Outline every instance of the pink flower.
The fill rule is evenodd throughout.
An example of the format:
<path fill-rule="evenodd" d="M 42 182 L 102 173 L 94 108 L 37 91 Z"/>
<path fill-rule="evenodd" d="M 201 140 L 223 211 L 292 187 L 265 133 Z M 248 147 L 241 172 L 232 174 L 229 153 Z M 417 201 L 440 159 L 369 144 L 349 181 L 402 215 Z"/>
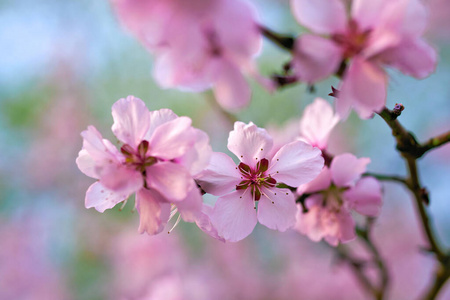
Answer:
<path fill-rule="evenodd" d="M 329 136 L 332 130 L 339 121 L 339 117 L 334 113 L 330 104 L 322 98 L 316 98 L 313 103 L 307 106 L 300 121 L 300 134 L 301 138 L 313 146 L 321 149 L 322 150 L 326 148 Z"/>
<path fill-rule="evenodd" d="M 213 153 L 210 165 L 199 177 L 197 181 L 205 191 L 219 197 L 210 215 L 212 223 L 217 230 L 219 235 L 228 241 L 239 241 L 250 234 L 258 221 L 269 228 L 283 232 L 295 224 L 295 198 L 289 189 L 279 185 L 297 186 L 309 182 L 319 174 L 323 166 L 323 161 L 320 150 L 300 141 L 295 141 L 284 146 L 274 155 L 269 155 L 273 145 L 272 139 L 265 130 L 251 123 L 247 125 L 241 122 L 236 122 L 228 140 L 228 149 L 238 157 L 240 162 L 237 166 L 228 155 L 221 153 Z"/>
<path fill-rule="evenodd" d="M 251 91 L 241 71 L 253 73 L 255 69 L 252 62 L 253 58 L 260 51 L 262 39 L 255 22 L 255 12 L 248 2 L 237 0 L 113 0 L 116 11 L 121 21 L 146 47 L 155 57 L 154 77 L 163 88 L 176 88 L 192 91 L 201 91 L 213 87 L 216 99 L 225 109 L 232 110 L 241 109 L 249 103 Z"/>
<path fill-rule="evenodd" d="M 388 77 L 383 69 L 384 65 L 393 67 L 408 75 L 418 78 L 424 78 L 434 71 L 436 59 L 436 51 L 421 38 L 427 23 L 426 10 L 419 0 L 379 0 L 375 1 L 359 0 L 352 1 L 350 17 L 347 17 L 345 5 L 341 0 L 292 0 L 291 4 L 295 16 L 300 23 L 315 33 L 302 35 L 296 42 L 294 64 L 299 77 L 309 82 L 314 82 L 327 77 L 337 71 L 341 62 L 350 59 L 348 68 L 344 74 L 336 104 L 338 114 L 345 119 L 353 106 L 361 118 L 369 118 L 373 113 L 382 110 L 386 100 L 386 88 Z"/>
<path fill-rule="evenodd" d="M 118 203 L 126 200 L 131 194 L 136 193 L 136 207 L 140 215 L 139 233 L 155 234 L 161 232 L 171 217 L 180 212 L 177 223 L 181 217 L 186 221 L 194 222 L 196 214 L 201 210 L 202 200 L 192 176 L 198 173 L 208 164 L 211 151 L 208 138 L 205 133 L 191 126 L 191 120 L 186 117 L 179 117 L 170 110 L 166 109 L 149 112 L 143 101 L 132 96 L 119 100 L 112 106 L 112 113 L 114 120 L 112 130 L 115 135 L 123 144 L 119 151 L 110 141 L 103 139 L 100 133 L 93 126 L 89 126 L 87 130 L 82 132 L 83 142 L 83 147 L 77 159 L 77 164 L 82 173 L 99 180 L 90 186 L 86 194 L 85 208 L 95 207 L 100 212 L 113 207 Z"/>
<path fill-rule="evenodd" d="M 340 120 L 338 116 L 334 114 L 333 109 L 328 102 L 321 98 L 316 98 L 313 103 L 307 106 L 304 111 L 301 119 L 293 119 L 287 122 L 281 129 L 274 126 L 269 126 L 267 130 L 273 138 L 274 144 L 271 154 L 274 155 L 283 145 L 296 140 L 301 140 L 308 143 L 314 147 L 317 147 L 323 150 L 327 148 L 328 140 L 331 132 L 336 125 Z"/>
<path fill-rule="evenodd" d="M 366 171 L 366 165 L 370 162 L 370 158 L 362 158 L 358 159 L 352 154 L 346 153 L 337 156 L 333 159 L 329 168 L 325 167 L 318 177 L 309 183 L 301 186 L 297 189 L 299 194 L 306 196 L 305 203 L 308 212 L 304 212 L 300 204 L 297 215 L 297 222 L 295 229 L 304 234 L 314 241 L 318 241 L 323 238 L 331 245 L 335 246 L 340 242 L 347 242 L 352 240 L 356 237 L 355 232 L 355 223 L 350 213 L 352 209 L 363 215 L 373 217 L 378 215 L 380 211 L 382 203 L 381 187 L 378 181 L 372 177 L 360 177 Z"/>

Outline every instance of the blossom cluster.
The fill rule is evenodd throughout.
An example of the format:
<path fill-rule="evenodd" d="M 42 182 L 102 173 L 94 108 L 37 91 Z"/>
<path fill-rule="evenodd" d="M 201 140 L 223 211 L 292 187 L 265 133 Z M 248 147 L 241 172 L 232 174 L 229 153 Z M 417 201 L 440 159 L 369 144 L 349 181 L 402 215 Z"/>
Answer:
<path fill-rule="evenodd" d="M 370 158 L 358 158 L 351 153 L 329 154 L 328 141 L 336 124 L 346 119 L 353 108 L 362 119 L 371 117 L 374 112 L 380 112 L 385 106 L 388 77 L 385 66 L 394 67 L 406 74 L 419 78 L 428 76 L 435 69 L 436 51 L 422 39 L 427 18 L 424 6 L 417 0 L 376 1 L 358 0 L 291 0 L 292 11 L 297 21 L 313 33 L 301 34 L 291 46 L 292 61 L 286 69 L 297 80 L 312 84 L 335 74 L 342 78 L 339 89 L 334 91 L 336 113 L 326 100 L 318 98 L 305 109 L 303 117 L 288 129 L 271 134 L 253 123 L 235 122 L 228 139 L 228 149 L 236 158 L 220 152 L 212 152 L 207 133 L 192 127 L 190 118 L 178 116 L 168 109 L 149 111 L 142 100 L 131 96 L 116 102 L 112 108 L 114 123 L 111 129 L 122 145 L 118 149 L 92 126 L 82 133 L 83 145 L 77 160 L 78 168 L 87 175 L 98 180 L 87 191 L 85 204 L 102 212 L 136 194 L 135 201 L 140 217 L 139 232 L 153 235 L 161 232 L 170 220 L 178 214 L 174 227 L 182 219 L 187 222 L 196 222 L 201 229 L 216 239 L 235 242 L 243 239 L 251 233 L 258 222 L 271 229 L 282 231 L 293 228 L 315 241 L 323 239 L 333 246 L 353 240 L 356 236 L 352 210 L 368 217 L 375 217 L 381 212 L 382 190 L 378 180 L 365 174 Z M 260 51 L 264 28 L 258 24 L 255 9 L 248 2 L 241 0 L 113 0 L 113 5 L 120 21 L 144 46 L 155 57 L 154 78 L 163 87 L 197 92 L 213 88 L 216 100 L 225 110 L 238 110 L 249 104 L 251 92 L 243 74 L 250 74 L 266 87 L 272 87 L 276 84 L 258 73 L 254 59 Z M 203 203 L 202 196 L 205 192 L 218 197 L 213 207 Z"/>

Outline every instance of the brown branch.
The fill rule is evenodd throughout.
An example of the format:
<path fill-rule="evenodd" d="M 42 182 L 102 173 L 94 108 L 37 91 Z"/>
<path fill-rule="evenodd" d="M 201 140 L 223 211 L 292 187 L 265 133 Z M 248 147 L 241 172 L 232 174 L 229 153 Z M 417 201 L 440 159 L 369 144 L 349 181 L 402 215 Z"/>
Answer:
<path fill-rule="evenodd" d="M 450 142 L 450 131 L 447 132 L 442 134 L 438 136 L 434 137 L 430 139 L 420 147 L 423 153 L 427 152 L 428 151 L 441 146 L 449 142 Z"/>
<path fill-rule="evenodd" d="M 429 201 L 428 192 L 421 186 L 417 166 L 416 160 L 429 150 L 444 144 L 450 139 L 449 133 L 447 133 L 432 139 L 423 145 L 419 144 L 412 133 L 406 130 L 397 119 L 398 115 L 395 115 L 394 112 L 385 107 L 379 114 L 386 122 L 392 130 L 392 134 L 395 138 L 397 143 L 397 147 L 407 164 L 409 176 L 406 181 L 409 188 L 414 196 L 415 202 L 423 229 L 430 248 L 429 250 L 435 254 L 439 264 L 435 274 L 435 278 L 434 283 L 424 297 L 424 299 L 435 299 L 448 278 L 450 278 L 450 253 L 445 253 L 440 246 L 425 206 Z"/>
<path fill-rule="evenodd" d="M 335 248 L 331 247 L 336 250 L 339 259 L 344 261 L 348 263 L 351 267 L 355 277 L 359 282 L 363 289 L 373 295 L 376 295 L 377 290 L 372 284 L 369 279 L 364 272 L 364 267 L 366 267 L 367 263 L 366 261 L 354 258 L 350 253 L 350 252 L 344 245 L 340 245 Z"/>
<path fill-rule="evenodd" d="M 390 278 L 388 270 L 386 264 L 380 254 L 378 249 L 372 240 L 370 235 L 374 219 L 369 218 L 367 222 L 367 225 L 365 229 L 357 229 L 357 233 L 359 237 L 363 240 L 365 245 L 372 254 L 375 263 L 379 271 L 380 277 L 380 282 L 378 288 L 374 289 L 374 294 L 375 298 L 380 300 L 384 299 L 389 283 Z"/>
<path fill-rule="evenodd" d="M 281 48 L 288 51 L 292 51 L 294 47 L 295 41 L 295 37 L 287 35 L 283 35 L 275 32 L 262 25 L 259 25 L 258 27 L 262 34 L 268 39 L 272 42 L 279 46 Z"/>

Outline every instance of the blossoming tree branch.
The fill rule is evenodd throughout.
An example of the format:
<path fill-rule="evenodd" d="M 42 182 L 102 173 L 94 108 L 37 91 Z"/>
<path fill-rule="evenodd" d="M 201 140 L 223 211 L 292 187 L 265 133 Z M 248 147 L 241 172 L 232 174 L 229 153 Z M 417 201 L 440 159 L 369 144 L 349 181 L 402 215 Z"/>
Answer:
<path fill-rule="evenodd" d="M 335 109 L 325 100 L 319 97 L 307 106 L 294 132 L 289 132 L 290 139 L 277 138 L 290 129 L 269 131 L 254 124 L 236 121 L 228 139 L 228 149 L 234 156 L 212 151 L 207 133 L 193 127 L 189 117 L 177 115 L 168 109 L 149 111 L 141 99 L 131 96 L 118 100 L 112 107 L 113 124 L 112 131 L 121 144 L 119 148 L 109 141 L 92 125 L 82 132 L 83 146 L 77 159 L 77 165 L 82 172 L 96 180 L 87 190 L 85 206 L 103 212 L 119 204 L 125 205 L 129 197 L 135 193 L 135 206 L 140 218 L 139 232 L 151 235 L 172 231 L 180 221 L 195 222 L 202 231 L 214 238 L 226 242 L 238 242 L 251 234 L 257 223 L 278 231 L 295 230 L 316 242 L 323 240 L 336 250 L 337 257 L 348 263 L 362 287 L 375 299 L 386 299 L 390 283 L 389 269 L 371 235 L 372 226 L 381 210 L 383 196 L 382 181 L 394 181 L 410 190 L 427 243 L 424 247 L 436 262 L 434 277 L 428 289 L 423 291 L 422 299 L 434 299 L 450 276 L 450 250 L 443 247 L 435 231 L 427 206 L 430 201 L 429 191 L 421 185 L 417 160 L 428 152 L 450 141 L 450 131 L 421 142 L 400 123 L 400 115 L 409 111 L 407 101 L 390 109 L 386 107 L 388 77 L 385 68 L 391 67 L 416 78 L 425 78 L 435 70 L 437 58 L 436 50 L 421 37 L 428 22 L 426 8 L 419 0 L 291 0 L 292 14 L 310 32 L 294 37 L 274 32 L 259 22 L 255 8 L 243 0 L 115 0 L 111 2 L 122 25 L 141 42 L 155 60 L 153 74 L 156 81 L 162 88 L 176 88 L 188 92 L 199 92 L 212 89 L 218 105 L 227 116 L 246 107 L 251 100 L 251 92 L 246 77 L 252 77 L 271 93 L 281 87 L 302 82 L 311 85 L 333 75 L 340 78 L 339 86 L 330 90 Z M 391 129 L 399 154 L 406 162 L 408 175 L 374 174 L 366 171 L 371 159 L 351 153 L 332 154 L 328 149 L 328 139 L 336 124 L 345 121 L 352 110 L 362 119 L 380 116 Z M 266 77 L 257 70 L 255 58 L 261 50 L 263 36 L 290 53 L 291 59 L 280 74 Z M 359 260 L 345 244 L 359 238 L 372 255 L 367 261 Z M 214 207 L 204 203 L 202 197 L 205 193 L 218 196 Z M 357 225 L 353 212 L 366 217 L 365 225 Z M 368 265 L 376 265 L 376 279 L 368 275 Z"/>

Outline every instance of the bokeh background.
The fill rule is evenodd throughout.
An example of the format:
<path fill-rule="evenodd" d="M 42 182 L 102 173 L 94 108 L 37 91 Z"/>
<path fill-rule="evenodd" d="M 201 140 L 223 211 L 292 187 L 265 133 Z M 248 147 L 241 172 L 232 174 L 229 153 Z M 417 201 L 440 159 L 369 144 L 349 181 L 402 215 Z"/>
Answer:
<path fill-rule="evenodd" d="M 163 233 L 155 237 L 137 234 L 138 214 L 132 213 L 133 203 L 129 203 L 121 213 L 117 207 L 102 214 L 84 208 L 84 193 L 92 181 L 77 170 L 75 159 L 82 143 L 79 133 L 92 123 L 108 138 L 112 140 L 110 107 L 119 98 L 134 95 L 144 100 L 150 110 L 170 108 L 178 114 L 191 117 L 195 126 L 208 132 L 214 151 L 226 151 L 226 139 L 233 125 L 211 102 L 211 93 L 192 94 L 158 88 L 151 76 L 152 59 L 139 42 L 121 28 L 107 0 L 0 0 L 0 299 L 135 299 L 146 296 L 153 299 L 368 299 L 345 263 L 338 260 L 331 248 L 322 243 L 314 243 L 294 231 L 278 233 L 259 225 L 250 237 L 236 244 L 223 244 L 205 235 L 193 224 L 182 223 L 169 235 Z M 406 106 L 401 122 L 422 140 L 450 129 L 450 2 L 443 0 L 429 0 L 431 20 L 426 38 L 439 50 L 440 58 L 436 73 L 421 82 L 392 70 L 387 107 L 401 101 Z M 408 191 L 394 184 L 384 184 L 385 196 L 383 210 L 375 225 L 374 236 L 389 267 L 391 278 L 388 299 L 416 299 L 430 282 L 434 265 L 432 259 L 419 251 L 425 244 Z M 403 175 L 407 171 L 394 146 L 390 131 L 379 117 L 363 122 L 354 115 L 345 123 L 339 124 L 331 139 L 330 151 L 335 154 L 348 152 L 371 158 L 370 171 Z M 337 85 L 337 80 L 332 78 L 318 84 L 313 94 L 302 84 L 269 94 L 250 78 L 253 94 L 251 106 L 236 115 L 243 122 L 253 121 L 259 126 L 280 126 L 301 116 L 303 108 L 318 96 L 327 98 L 331 85 Z M 450 144 L 425 155 L 419 162 L 422 182 L 430 190 L 433 221 L 444 244 L 450 247 Z M 253 0 L 261 23 L 279 32 L 297 34 L 303 31 L 290 14 L 288 1 Z M 264 76 L 280 71 L 289 56 L 266 40 L 257 62 Z M 357 241 L 348 244 L 355 254 L 364 257 L 364 250 Z M 450 284 L 441 292 L 440 299 L 450 299 Z"/>

